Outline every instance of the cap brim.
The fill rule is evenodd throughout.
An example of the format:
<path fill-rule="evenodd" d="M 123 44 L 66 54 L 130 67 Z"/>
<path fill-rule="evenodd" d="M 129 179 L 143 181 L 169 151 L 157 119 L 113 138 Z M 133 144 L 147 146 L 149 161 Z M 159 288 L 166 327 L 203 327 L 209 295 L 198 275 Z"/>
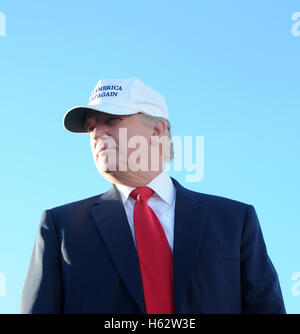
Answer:
<path fill-rule="evenodd" d="M 88 133 L 84 126 L 84 121 L 85 123 L 87 113 L 92 110 L 114 115 L 128 115 L 138 113 L 139 111 L 132 110 L 115 105 L 101 104 L 103 105 L 99 105 L 91 106 L 93 105 L 84 106 L 80 106 L 74 107 L 68 110 L 65 115 L 63 120 L 63 124 L 66 129 L 71 132 L 76 133 Z"/>

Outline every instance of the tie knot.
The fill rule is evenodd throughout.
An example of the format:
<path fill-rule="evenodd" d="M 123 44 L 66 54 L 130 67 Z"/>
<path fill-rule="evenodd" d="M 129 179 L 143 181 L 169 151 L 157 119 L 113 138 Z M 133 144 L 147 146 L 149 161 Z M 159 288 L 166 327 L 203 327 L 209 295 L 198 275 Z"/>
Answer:
<path fill-rule="evenodd" d="M 144 199 L 142 200 L 147 201 L 154 193 L 154 192 L 151 188 L 147 187 L 139 187 L 133 190 L 132 190 L 129 196 L 137 200 Z"/>

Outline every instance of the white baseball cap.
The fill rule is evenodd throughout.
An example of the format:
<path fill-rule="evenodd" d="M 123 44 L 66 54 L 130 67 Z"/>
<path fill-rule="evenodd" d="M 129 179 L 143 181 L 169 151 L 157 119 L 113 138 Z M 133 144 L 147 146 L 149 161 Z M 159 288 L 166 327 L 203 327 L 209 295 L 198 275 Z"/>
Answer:
<path fill-rule="evenodd" d="M 127 79 L 107 79 L 99 80 L 91 94 L 88 105 L 84 106 L 77 106 L 70 109 L 65 114 L 63 122 L 64 126 L 68 131 L 76 133 L 85 133 L 87 132 L 84 125 L 87 113 L 91 110 L 102 112 L 115 115 L 128 115 L 143 112 L 143 113 L 157 117 L 162 117 L 169 119 L 167 106 L 164 96 L 150 87 L 146 85 L 140 80 L 136 78 L 131 78 Z"/>

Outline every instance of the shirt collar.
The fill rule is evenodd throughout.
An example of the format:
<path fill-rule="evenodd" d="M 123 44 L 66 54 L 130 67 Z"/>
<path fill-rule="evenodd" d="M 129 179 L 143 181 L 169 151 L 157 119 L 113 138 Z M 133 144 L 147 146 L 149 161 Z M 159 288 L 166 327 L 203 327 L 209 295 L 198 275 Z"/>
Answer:
<path fill-rule="evenodd" d="M 164 171 L 158 175 L 153 179 L 145 186 L 147 186 L 152 189 L 160 198 L 170 205 L 171 205 L 174 199 L 175 192 L 175 188 L 173 183 L 170 177 L 166 171 Z M 124 204 L 128 198 L 128 197 L 130 193 L 134 188 L 130 188 L 124 185 L 119 184 L 115 184 L 121 196 L 123 203 Z"/>

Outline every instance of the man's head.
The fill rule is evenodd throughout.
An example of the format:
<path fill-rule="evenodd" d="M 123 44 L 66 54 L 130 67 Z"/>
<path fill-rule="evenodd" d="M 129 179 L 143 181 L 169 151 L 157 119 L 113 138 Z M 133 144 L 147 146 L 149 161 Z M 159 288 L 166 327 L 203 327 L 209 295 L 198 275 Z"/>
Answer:
<path fill-rule="evenodd" d="M 173 158 L 173 148 L 166 104 L 163 96 L 137 79 L 114 80 L 112 79 L 99 81 L 92 93 L 88 106 L 78 107 L 73 108 L 66 113 L 64 120 L 64 125 L 70 132 L 89 133 L 93 157 L 97 168 L 103 177 L 114 183 L 122 183 L 129 186 L 135 186 L 144 185 L 164 169 L 166 164 Z"/>

